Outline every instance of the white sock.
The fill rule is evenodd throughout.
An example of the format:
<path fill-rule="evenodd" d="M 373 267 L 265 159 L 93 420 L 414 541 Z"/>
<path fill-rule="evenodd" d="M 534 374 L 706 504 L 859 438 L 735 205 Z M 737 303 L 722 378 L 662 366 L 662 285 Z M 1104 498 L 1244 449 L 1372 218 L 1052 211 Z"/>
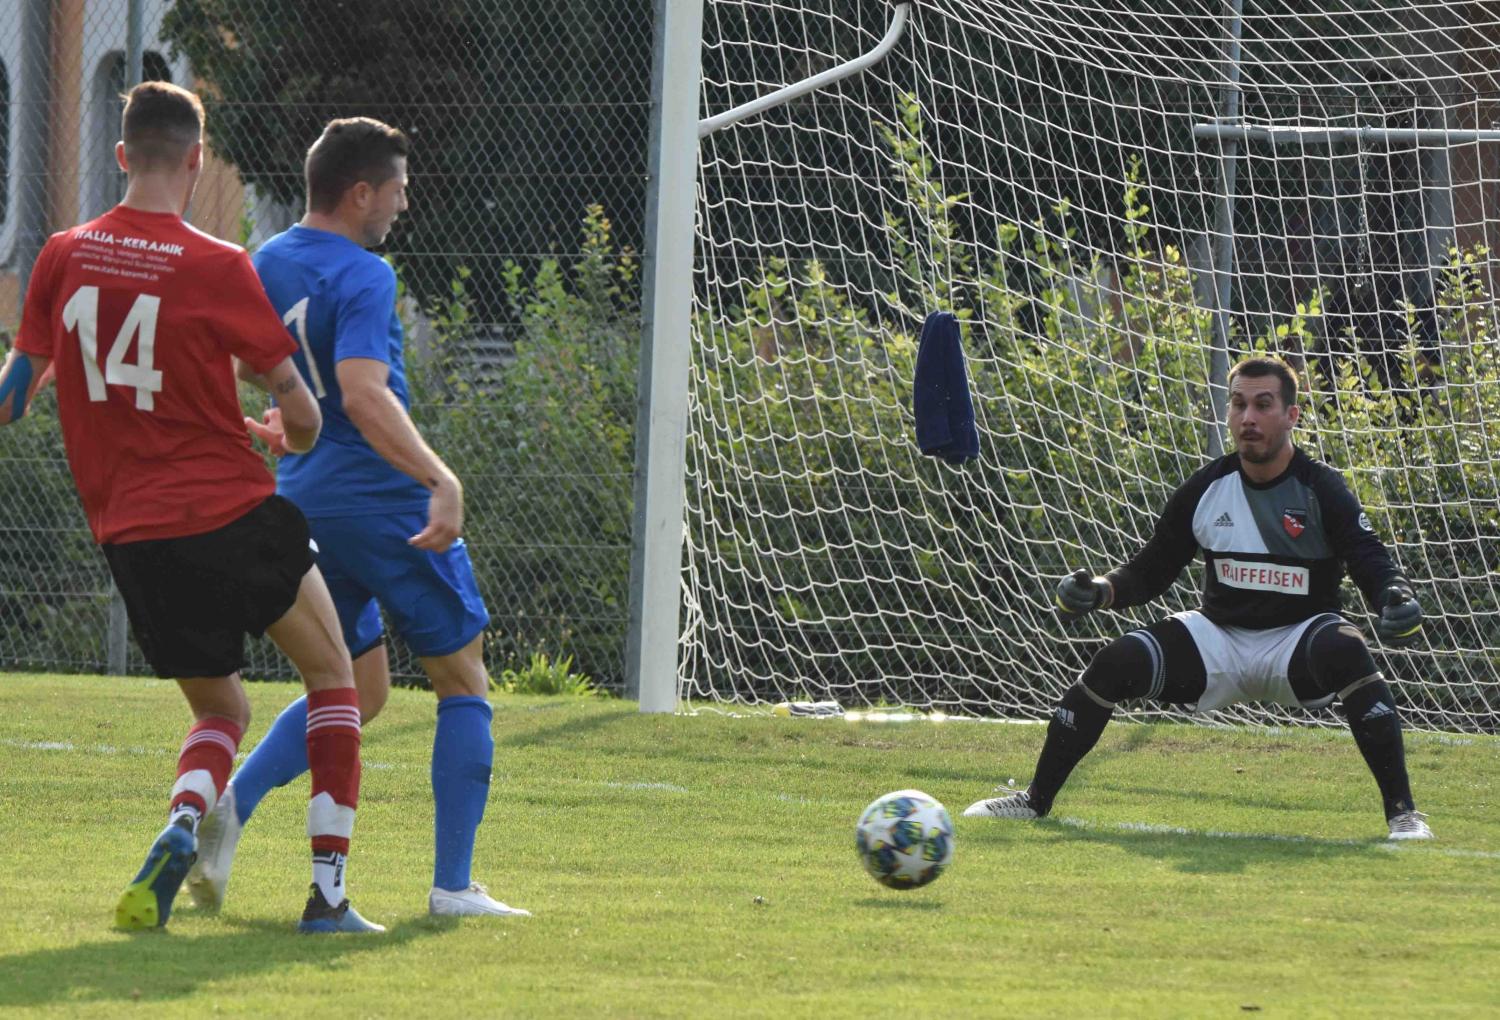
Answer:
<path fill-rule="evenodd" d="M 178 824 L 180 819 L 185 818 L 189 820 L 189 829 L 195 836 L 201 819 L 201 814 L 195 807 L 185 803 L 177 806 L 169 818 L 169 824 Z"/>
<path fill-rule="evenodd" d="M 344 877 L 345 873 L 346 855 L 335 851 L 318 851 L 313 854 L 313 879 L 328 904 L 337 907 L 346 897 Z"/>

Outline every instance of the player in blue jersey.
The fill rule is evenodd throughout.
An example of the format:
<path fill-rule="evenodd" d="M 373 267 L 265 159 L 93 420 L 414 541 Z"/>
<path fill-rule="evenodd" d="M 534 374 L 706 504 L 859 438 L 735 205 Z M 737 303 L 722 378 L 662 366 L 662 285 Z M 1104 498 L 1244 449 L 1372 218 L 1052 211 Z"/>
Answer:
<path fill-rule="evenodd" d="M 277 492 L 296 504 L 307 518 L 353 661 L 364 724 L 378 714 L 389 694 L 390 676 L 381 611 L 419 657 L 438 699 L 431 777 L 435 803 L 436 857 L 428 911 L 435 915 L 527 915 L 489 896 L 470 876 L 474 840 L 488 797 L 493 751 L 487 677 L 481 650 L 482 632 L 489 622 L 463 539 L 463 488 L 458 478 L 427 445 L 409 417 L 395 274 L 389 263 L 366 249 L 382 244 L 397 216 L 406 210 L 408 140 L 402 132 L 369 117 L 332 120 L 306 158 L 307 211 L 301 221 L 262 245 L 253 260 L 273 306 L 300 347 L 295 362 L 314 390 L 325 419 L 322 441 L 307 454 L 285 452 L 277 408 L 249 426 L 281 457 Z M 198 861 L 188 879 L 190 894 L 202 908 L 220 907 L 241 829 L 265 793 L 306 771 L 304 702 L 293 703 L 235 774 L 203 830 Z"/>

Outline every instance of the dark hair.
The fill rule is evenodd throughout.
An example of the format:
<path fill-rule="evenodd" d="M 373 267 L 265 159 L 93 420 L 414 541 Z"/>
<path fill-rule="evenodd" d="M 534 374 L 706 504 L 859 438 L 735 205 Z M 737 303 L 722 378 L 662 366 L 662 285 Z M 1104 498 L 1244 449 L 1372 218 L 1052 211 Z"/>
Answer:
<path fill-rule="evenodd" d="M 345 193 L 356 184 L 362 182 L 378 187 L 396 174 L 395 159 L 409 154 L 409 140 L 400 130 L 368 117 L 335 119 L 328 123 L 321 135 L 308 151 L 305 163 L 308 209 L 315 212 L 330 213 L 337 208 Z"/>
<path fill-rule="evenodd" d="M 1273 356 L 1256 356 L 1244 360 L 1234 365 L 1228 373 L 1227 383 L 1231 388 L 1236 377 L 1257 378 L 1274 377 L 1280 380 L 1280 393 L 1284 407 L 1290 407 L 1297 403 L 1299 383 L 1296 373 L 1288 364 L 1281 359 Z"/>
<path fill-rule="evenodd" d="M 132 170 L 149 170 L 175 167 L 191 146 L 200 141 L 203 127 L 203 105 L 193 92 L 166 81 L 147 81 L 134 86 L 126 96 L 122 115 L 121 136 L 125 146 L 127 160 Z"/>

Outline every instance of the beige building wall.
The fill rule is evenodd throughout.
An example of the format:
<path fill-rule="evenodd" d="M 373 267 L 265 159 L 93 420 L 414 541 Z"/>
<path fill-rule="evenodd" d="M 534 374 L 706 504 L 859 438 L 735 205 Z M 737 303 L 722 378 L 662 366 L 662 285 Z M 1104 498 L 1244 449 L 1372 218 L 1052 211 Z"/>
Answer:
<path fill-rule="evenodd" d="M 47 221 L 52 232 L 77 224 L 86 212 L 97 214 L 99 209 L 84 210 L 84 203 L 99 186 L 101 179 L 117 173 L 109 149 L 118 137 L 118 124 L 103 124 L 99 86 L 103 61 L 124 48 L 125 5 L 117 0 L 53 0 L 51 31 L 51 83 L 47 193 Z M 223 239 L 240 242 L 246 191 L 235 170 L 210 152 L 188 217 L 195 226 Z M 0 272 L 0 329 L 8 342 L 20 322 L 19 276 L 14 272 Z M 167 0 L 147 0 L 146 49 L 166 53 L 154 34 Z M 195 88 L 201 83 L 191 80 L 185 63 L 171 66 L 173 81 Z"/>

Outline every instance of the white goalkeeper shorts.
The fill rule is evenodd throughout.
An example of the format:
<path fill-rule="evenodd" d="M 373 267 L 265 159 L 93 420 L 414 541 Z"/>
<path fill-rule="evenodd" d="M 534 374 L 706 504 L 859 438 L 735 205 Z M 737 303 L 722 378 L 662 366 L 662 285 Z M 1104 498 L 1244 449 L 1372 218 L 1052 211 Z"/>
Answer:
<path fill-rule="evenodd" d="M 1188 628 L 1205 668 L 1206 683 L 1204 693 L 1193 710 L 1199 713 L 1210 712 L 1243 702 L 1270 702 L 1282 705 L 1321 708 L 1332 702 L 1334 694 L 1308 703 L 1299 701 L 1293 692 L 1288 675 L 1292 655 L 1303 635 L 1315 625 L 1338 625 L 1345 621 L 1335 614 L 1320 614 L 1299 623 L 1271 629 L 1252 629 L 1215 624 L 1197 610 L 1172 614 Z"/>

